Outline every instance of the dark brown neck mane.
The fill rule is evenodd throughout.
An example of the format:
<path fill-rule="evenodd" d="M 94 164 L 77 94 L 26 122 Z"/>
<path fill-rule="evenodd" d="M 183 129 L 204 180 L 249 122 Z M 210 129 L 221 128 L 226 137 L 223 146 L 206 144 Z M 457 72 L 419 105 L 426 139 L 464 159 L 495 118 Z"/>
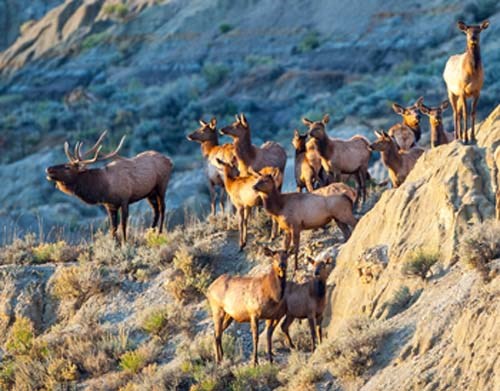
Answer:
<path fill-rule="evenodd" d="M 57 183 L 79 198 L 83 201 L 89 204 L 96 204 L 103 203 L 108 197 L 108 184 L 104 172 L 105 168 L 98 168 L 94 169 L 88 170 L 79 174 L 73 184 L 66 184 L 59 182 Z"/>
<path fill-rule="evenodd" d="M 398 151 L 398 148 L 395 142 L 392 141 L 390 144 L 390 148 L 386 151 L 381 151 L 381 153 L 382 159 L 386 166 L 390 167 L 395 170 L 400 166 L 401 162 L 401 158 Z"/>
<path fill-rule="evenodd" d="M 219 145 L 218 137 L 216 132 L 211 133 L 211 138 L 210 140 L 206 140 L 201 142 L 201 149 L 202 155 L 206 158 L 208 157 L 213 148 Z"/>
<path fill-rule="evenodd" d="M 273 189 L 269 194 L 265 194 L 261 196 L 263 203 L 264 208 L 272 215 L 279 215 L 283 207 L 282 195 L 274 186 Z"/>

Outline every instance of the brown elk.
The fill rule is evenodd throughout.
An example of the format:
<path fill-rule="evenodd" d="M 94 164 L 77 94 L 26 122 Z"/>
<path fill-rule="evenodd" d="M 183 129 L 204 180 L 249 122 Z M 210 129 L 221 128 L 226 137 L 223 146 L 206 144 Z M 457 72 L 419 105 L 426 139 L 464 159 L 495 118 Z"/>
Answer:
<path fill-rule="evenodd" d="M 304 187 L 311 193 L 314 189 L 314 185 L 320 183 L 319 175 L 319 169 L 315 170 L 313 164 L 308 160 L 306 148 L 307 140 L 307 135 L 302 135 L 295 129 L 292 143 L 295 149 L 295 178 L 297 186 L 297 192 L 301 192 Z M 320 160 L 318 165 L 321 165 Z"/>
<path fill-rule="evenodd" d="M 324 311 L 326 307 L 326 282 L 334 266 L 333 258 L 330 257 L 324 261 L 316 261 L 308 256 L 308 261 L 311 265 L 313 270 L 313 278 L 305 282 L 300 284 L 290 281 L 287 282 L 285 293 L 285 301 L 286 313 L 285 318 L 281 325 L 281 328 L 285 335 L 288 344 L 291 348 L 295 348 L 289 333 L 289 328 L 295 319 L 308 319 L 311 335 L 311 350 L 315 349 L 317 342 L 322 343 L 322 329 L 321 325 Z"/>
<path fill-rule="evenodd" d="M 253 362 L 255 366 L 258 362 L 257 354 L 258 350 L 259 324 L 260 319 L 266 319 L 267 333 L 268 357 L 272 363 L 272 335 L 276 324 L 283 312 L 287 264 L 288 254 L 284 251 L 273 251 L 264 247 L 264 254 L 272 259 L 272 268 L 268 273 L 261 276 L 232 276 L 224 274 L 217 278 L 209 287 L 206 294 L 211 310 L 214 324 L 215 354 L 217 363 L 223 359 L 222 334 L 232 321 L 243 322 L 250 322 L 253 339 Z"/>
<path fill-rule="evenodd" d="M 224 212 L 224 199 L 225 193 L 223 175 L 218 167 L 216 163 L 216 158 L 228 163 L 231 163 L 234 157 L 234 146 L 230 144 L 219 145 L 218 135 L 216 127 L 216 119 L 213 117 L 209 123 L 202 120 L 198 121 L 202 126 L 187 136 L 188 140 L 197 142 L 201 144 L 201 151 L 203 156 L 206 161 L 207 165 L 206 169 L 209 182 L 209 189 L 211 201 L 211 214 L 215 216 L 216 210 L 216 188 L 220 186 L 220 209 Z"/>
<path fill-rule="evenodd" d="M 339 195 L 343 194 L 348 197 L 351 201 L 354 206 L 357 196 L 357 191 L 350 186 L 342 182 L 335 182 L 315 190 L 312 193 L 324 196 L 335 195 Z"/>
<path fill-rule="evenodd" d="M 401 150 L 393 139 L 385 132 L 379 132 L 375 131 L 375 135 L 377 136 L 377 140 L 370 145 L 371 150 L 381 151 L 382 160 L 389 172 L 389 176 L 394 187 L 397 188 L 402 184 L 414 166 L 419 157 L 423 154 L 424 150 L 418 147 L 411 148 L 409 151 Z"/>
<path fill-rule="evenodd" d="M 258 192 L 262 199 L 264 207 L 269 214 L 276 219 L 281 229 L 285 230 L 285 235 L 283 245 L 288 252 L 291 241 L 294 248 L 295 260 L 295 272 L 298 267 L 298 257 L 300 241 L 300 234 L 302 230 L 316 229 L 324 226 L 334 219 L 342 232 L 346 241 L 350 237 L 351 231 L 349 226 L 353 228 L 357 222 L 352 212 L 352 203 L 350 198 L 345 195 L 336 195 L 324 196 L 312 193 L 281 193 L 277 188 L 271 176 L 267 175 L 261 175 L 260 180 L 252 187 Z"/>
<path fill-rule="evenodd" d="M 427 107 L 422 102 L 419 106 L 421 112 L 425 115 L 429 117 L 430 128 L 431 132 L 431 144 L 433 148 L 443 144 L 447 144 L 454 140 L 454 133 L 445 131 L 443 126 L 442 117 L 443 112 L 447 109 L 449 105 L 449 101 L 445 100 L 439 106 L 435 107 Z"/>
<path fill-rule="evenodd" d="M 262 204 L 259 194 L 253 189 L 253 185 L 257 182 L 258 177 L 251 169 L 251 174 L 246 176 L 240 176 L 236 167 L 219 159 L 216 159 L 217 164 L 222 167 L 224 184 L 232 203 L 236 209 L 239 221 L 239 244 L 240 252 L 246 246 L 247 240 L 247 235 L 248 219 L 252 208 Z M 277 186 L 281 187 L 283 178 L 279 169 L 272 167 L 264 167 L 260 173 L 271 175 Z M 278 226 L 273 218 L 271 237 L 275 237 Z"/>
<path fill-rule="evenodd" d="M 304 117 L 303 122 L 309 129 L 309 135 L 318 141 L 319 150 L 323 167 L 327 173 L 332 173 L 336 179 L 341 174 L 354 174 L 357 184 L 358 192 L 356 202 L 361 198 L 363 203 L 366 198 L 366 182 L 369 177 L 368 172 L 368 166 L 371 153 L 368 147 L 370 144 L 368 140 L 361 136 L 354 136 L 348 140 L 332 139 L 326 134 L 325 127 L 329 120 L 329 116 L 327 113 L 321 121 L 312 121 Z"/>
<path fill-rule="evenodd" d="M 466 51 L 461 54 L 451 56 L 446 63 L 443 75 L 444 80 L 447 86 L 448 95 L 453 111 L 455 138 L 468 143 L 468 112 L 467 99 L 472 97 L 471 113 L 471 134 L 470 141 L 475 142 L 475 122 L 477 105 L 483 83 L 484 75 L 480 49 L 480 35 L 483 30 L 487 29 L 489 25 L 489 21 L 485 21 L 478 25 L 467 25 L 460 20 L 457 25 L 460 30 L 466 34 L 467 44 Z M 461 123 L 463 117 L 463 128 Z"/>
<path fill-rule="evenodd" d="M 76 197 L 89 204 L 102 204 L 106 209 L 109 216 L 112 236 L 116 238 L 118 223 L 118 213 L 120 209 L 123 241 L 126 242 L 126 231 L 129 205 L 142 199 L 147 198 L 154 212 L 152 228 L 157 226 L 162 233 L 165 209 L 165 194 L 171 174 L 173 165 L 169 158 L 155 151 L 149 151 L 143 152 L 132 158 L 126 158 L 118 157 L 118 153 L 124 143 L 125 135 L 121 140 L 116 150 L 101 157 L 102 142 L 106 134 L 106 130 L 101 135 L 95 145 L 83 154 L 81 150 L 83 142 L 76 143 L 73 156 L 69 149 L 69 144 L 65 142 L 64 149 L 69 162 L 64 164 L 49 167 L 46 169 L 47 179 L 56 183 L 56 187 L 63 192 Z M 101 168 L 88 169 L 89 164 L 108 159 L 116 159 Z M 85 157 L 94 154 L 93 158 L 87 159 Z"/>
<path fill-rule="evenodd" d="M 286 163 L 286 152 L 282 146 L 275 142 L 266 142 L 260 148 L 252 145 L 251 138 L 251 132 L 250 127 L 244 115 L 242 114 L 236 117 L 236 121 L 230 125 L 221 129 L 221 133 L 232 137 L 234 141 L 235 154 L 238 161 L 238 169 L 241 175 L 248 175 L 250 168 L 257 172 L 266 167 L 277 167 L 283 175 Z"/>
<path fill-rule="evenodd" d="M 395 113 L 401 115 L 403 119 L 402 123 L 396 124 L 389 129 L 388 134 L 395 139 L 396 142 L 399 147 L 404 150 L 408 150 L 413 147 L 414 147 L 421 137 L 421 132 L 420 123 L 421 117 L 419 109 L 419 105 L 423 102 L 423 97 L 421 97 L 416 100 L 414 104 L 408 107 L 404 107 L 396 103 L 393 103 L 392 107 Z"/>

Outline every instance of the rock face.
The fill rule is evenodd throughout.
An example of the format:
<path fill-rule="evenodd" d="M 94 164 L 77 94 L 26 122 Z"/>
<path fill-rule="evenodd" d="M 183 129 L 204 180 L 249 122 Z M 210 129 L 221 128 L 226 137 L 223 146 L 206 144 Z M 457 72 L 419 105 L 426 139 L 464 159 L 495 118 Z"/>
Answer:
<path fill-rule="evenodd" d="M 421 385 L 432 384 L 439 389 L 451 384 L 456 389 L 495 389 L 500 383 L 499 378 L 487 379 L 495 359 L 491 357 L 492 341 L 498 340 L 499 334 L 494 325 L 499 319 L 498 297 L 500 285 L 497 277 L 485 292 L 482 288 L 480 279 L 469 272 L 464 275 L 462 266 L 456 263 L 458 254 L 457 247 L 464 229 L 471 224 L 495 217 L 495 181 L 489 157 L 500 143 L 500 105 L 478 129 L 478 146 L 464 146 L 457 142 L 427 151 L 419 160 L 401 188 L 386 191 L 376 205 L 359 222 L 351 237 L 341 250 L 337 259 L 337 265 L 329 280 L 335 287 L 331 297 L 328 330 L 332 336 L 344 320 L 357 316 L 380 317 L 398 289 L 405 286 L 412 292 L 423 292 L 411 308 L 395 317 L 392 324 L 398 330 L 399 346 L 393 354 L 394 366 L 389 365 L 366 384 L 362 390 L 376 390 L 389 389 L 396 384 L 403 391 L 419 385 L 415 383 L 415 367 L 422 368 Z M 404 276 L 400 270 L 412 253 L 422 249 L 429 253 L 439 254 L 440 262 L 433 270 L 432 282 L 425 283 Z M 440 373 L 439 379 L 433 382 L 424 378 L 432 373 Z"/>

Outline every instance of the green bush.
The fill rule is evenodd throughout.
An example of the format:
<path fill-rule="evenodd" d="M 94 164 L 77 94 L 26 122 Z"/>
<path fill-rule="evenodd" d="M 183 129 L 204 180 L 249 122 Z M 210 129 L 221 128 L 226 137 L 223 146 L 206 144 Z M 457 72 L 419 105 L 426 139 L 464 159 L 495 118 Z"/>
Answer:
<path fill-rule="evenodd" d="M 320 37 L 318 32 L 312 31 L 307 33 L 299 43 L 297 47 L 298 52 L 301 53 L 306 53 L 311 51 L 314 50 L 320 46 Z"/>
<path fill-rule="evenodd" d="M 103 33 L 98 33 L 92 34 L 88 36 L 82 41 L 81 46 L 82 50 L 88 50 L 95 47 L 100 45 L 107 41 L 109 35 L 105 32 L 101 32 Z"/>
<path fill-rule="evenodd" d="M 8 338 L 6 344 L 6 350 L 10 353 L 15 355 L 24 354 L 28 354 L 33 345 L 34 335 L 34 328 L 32 322 L 28 318 L 22 317 L 17 317 L 9 333 Z"/>
<path fill-rule="evenodd" d="M 223 82 L 229 73 L 229 69 L 223 64 L 219 63 L 205 63 L 202 69 L 202 73 L 208 85 L 211 87 L 217 86 Z"/>
<path fill-rule="evenodd" d="M 116 3 L 114 4 L 108 4 L 103 8 L 103 12 L 107 15 L 112 16 L 119 18 L 124 18 L 128 15 L 129 11 L 128 6 L 122 3 Z"/>
<path fill-rule="evenodd" d="M 402 274 L 406 276 L 413 277 L 419 277 L 423 280 L 425 280 L 432 267 L 439 261 L 439 253 L 427 252 L 420 250 L 411 255 L 408 259 L 404 264 L 402 268 Z"/>
<path fill-rule="evenodd" d="M 277 376 L 279 369 L 278 367 L 268 363 L 257 366 L 250 365 L 241 367 L 233 371 L 235 378 L 231 385 L 231 390 L 236 391 L 257 390 L 266 388 L 273 389 L 281 385 L 279 381 L 278 382 Z"/>
<path fill-rule="evenodd" d="M 219 25 L 219 31 L 223 34 L 225 34 L 229 32 L 235 28 L 230 24 L 226 23 L 222 23 L 224 24 Z"/>
<path fill-rule="evenodd" d="M 138 350 L 130 351 L 123 354 L 120 359 L 119 366 L 122 370 L 128 373 L 134 374 L 139 372 L 143 368 L 147 365 L 147 358 L 142 352 Z"/>

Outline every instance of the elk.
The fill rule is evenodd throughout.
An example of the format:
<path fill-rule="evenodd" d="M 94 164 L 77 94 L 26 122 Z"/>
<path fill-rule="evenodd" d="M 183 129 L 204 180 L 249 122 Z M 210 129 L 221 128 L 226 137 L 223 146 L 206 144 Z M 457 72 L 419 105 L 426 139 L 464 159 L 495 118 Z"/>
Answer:
<path fill-rule="evenodd" d="M 201 144 L 201 151 L 202 155 L 206 161 L 206 170 L 209 183 L 209 189 L 211 201 L 211 214 L 216 215 L 216 200 L 217 196 L 216 188 L 220 186 L 220 210 L 224 212 L 224 199 L 225 193 L 223 175 L 216 163 L 216 158 L 228 163 L 231 163 L 234 157 L 234 146 L 230 144 L 219 145 L 218 135 L 216 127 L 216 119 L 213 117 L 209 123 L 202 120 L 199 121 L 201 127 L 188 135 L 187 139 Z"/>
<path fill-rule="evenodd" d="M 264 247 L 264 254 L 272 259 L 272 267 L 268 273 L 260 276 L 231 276 L 227 274 L 220 275 L 209 287 L 206 294 L 212 314 L 214 325 L 215 356 L 217 362 L 221 362 L 223 358 L 222 339 L 222 334 L 233 321 L 240 322 L 250 322 L 253 340 L 253 362 L 255 366 L 258 362 L 258 351 L 259 319 L 266 319 L 268 355 L 269 361 L 272 362 L 272 335 L 275 327 L 283 312 L 287 265 L 288 254 L 284 251 L 274 251 Z"/>
<path fill-rule="evenodd" d="M 352 205 L 354 206 L 357 196 L 357 191 L 350 186 L 342 182 L 335 182 L 323 187 L 316 189 L 312 193 L 324 196 L 327 196 L 336 194 L 338 195 L 343 194 L 348 197 L 351 201 Z"/>
<path fill-rule="evenodd" d="M 308 159 L 306 148 L 307 135 L 300 135 L 299 131 L 295 128 L 292 144 L 295 149 L 295 178 L 297 186 L 297 192 L 301 192 L 304 187 L 311 193 L 314 189 L 314 184 L 320 184 L 319 174 L 319 170 L 315 170 L 314 166 Z M 318 165 L 321 165 L 320 160 Z"/>
<path fill-rule="evenodd" d="M 309 257 L 307 259 L 313 270 L 313 277 L 309 280 L 300 284 L 290 281 L 287 282 L 285 293 L 285 303 L 286 313 L 285 318 L 281 325 L 281 329 L 285 335 L 288 344 L 293 350 L 295 347 L 289 334 L 289 328 L 295 319 L 308 319 L 311 335 L 311 350 L 314 351 L 317 342 L 322 343 L 322 330 L 321 325 L 324 311 L 326 307 L 326 282 L 334 266 L 333 258 L 329 257 L 324 261 L 316 261 Z"/>
<path fill-rule="evenodd" d="M 419 106 L 421 112 L 425 115 L 429 117 L 429 120 L 431 132 L 431 145 L 433 148 L 441 145 L 451 143 L 454 139 L 454 133 L 450 132 L 446 132 L 443 127 L 442 118 L 442 114 L 449 106 L 449 101 L 445 99 L 439 106 L 435 107 L 427 107 L 422 102 Z"/>
<path fill-rule="evenodd" d="M 475 142 L 475 122 L 477 105 L 483 83 L 484 75 L 480 49 L 480 35 L 483 30 L 487 29 L 489 25 L 489 21 L 485 20 L 479 25 L 466 25 L 462 20 L 457 23 L 459 30 L 466 34 L 466 51 L 461 54 L 451 56 L 446 63 L 443 75 L 444 80 L 447 86 L 448 95 L 453 111 L 455 138 L 468 143 L 468 110 L 467 99 L 472 97 L 471 113 L 471 142 Z M 463 128 L 461 123 L 463 117 Z"/>
<path fill-rule="evenodd" d="M 375 135 L 377 136 L 377 140 L 369 146 L 373 150 L 380 151 L 384 165 L 388 168 L 390 180 L 395 188 L 399 187 L 404 181 L 414 166 L 419 157 L 423 154 L 424 150 L 418 147 L 411 148 L 409 151 L 401 150 L 398 147 L 395 141 L 384 131 L 380 132 L 375 131 Z"/>
<path fill-rule="evenodd" d="M 119 209 L 121 217 L 122 240 L 126 243 L 126 235 L 128 212 L 129 205 L 146 197 L 154 212 L 152 227 L 158 226 L 160 234 L 162 232 L 165 209 L 165 194 L 171 174 L 173 165 L 169 158 L 155 151 L 149 151 L 143 152 L 132 158 L 122 158 L 117 155 L 123 144 L 126 136 L 123 136 L 117 148 L 111 153 L 101 156 L 102 142 L 108 132 L 104 131 L 94 146 L 82 154 L 82 142 L 78 142 L 75 146 L 73 155 L 70 151 L 68 141 L 64 145 L 64 150 L 69 161 L 68 163 L 52 166 L 46 169 L 47 179 L 56 183 L 56 187 L 63 192 L 76 197 L 89 204 L 99 204 L 104 206 L 108 213 L 110 224 L 110 233 L 117 240 L 118 214 Z M 101 168 L 88 168 L 90 164 L 111 159 L 115 159 Z M 93 158 L 86 158 L 93 154 Z"/>
<path fill-rule="evenodd" d="M 408 107 L 404 107 L 396 103 L 393 103 L 392 107 L 395 113 L 401 115 L 403 119 L 402 123 L 396 124 L 389 129 L 388 134 L 395 139 L 396 142 L 399 147 L 404 150 L 408 150 L 413 147 L 414 147 L 421 137 L 421 132 L 420 123 L 421 117 L 419 109 L 419 105 L 423 103 L 423 97 L 421 97 L 416 100 L 414 104 Z"/>
<path fill-rule="evenodd" d="M 267 212 L 278 221 L 279 227 L 285 231 L 285 235 L 283 245 L 285 250 L 288 251 L 291 241 L 294 248 L 295 262 L 294 272 L 298 269 L 298 257 L 301 231 L 323 227 L 334 219 L 343 234 L 346 241 L 349 238 L 351 233 L 349 226 L 353 228 L 357 222 L 352 212 L 352 203 L 350 198 L 343 194 L 337 195 L 324 196 L 312 193 L 281 193 L 276 186 L 271 175 L 260 175 L 259 179 L 253 187 L 259 194 L 263 201 L 263 205 Z"/>
<path fill-rule="evenodd" d="M 327 173 L 332 173 L 335 178 L 342 174 L 355 174 L 355 178 L 358 192 L 356 202 L 357 203 L 361 197 L 363 203 L 366 198 L 366 182 L 368 178 L 368 165 L 371 153 L 368 147 L 370 144 L 368 140 L 361 136 L 353 136 L 350 140 L 332 139 L 326 134 L 325 127 L 329 120 L 329 116 L 327 113 L 321 121 L 312 121 L 306 118 L 302 119 L 303 123 L 309 128 L 309 135 L 318 141 L 319 152 L 321 157 L 322 166 Z"/>
<path fill-rule="evenodd" d="M 239 247 L 241 252 L 246 245 L 247 241 L 247 235 L 248 219 L 252 208 L 262 204 L 260 197 L 253 187 L 259 177 L 251 170 L 251 174 L 246 176 L 238 176 L 239 173 L 236 167 L 219 159 L 216 159 L 217 164 L 223 169 L 223 175 L 224 185 L 233 205 L 236 209 L 239 221 Z M 271 175 L 277 187 L 281 187 L 282 183 L 282 175 L 278 168 L 271 167 L 264 167 L 260 172 Z M 274 238 L 278 227 L 274 219 L 273 219 L 271 231 L 271 237 Z"/>
<path fill-rule="evenodd" d="M 266 167 L 277 167 L 283 175 L 287 159 L 285 149 L 276 142 L 266 142 L 260 148 L 253 145 L 251 141 L 251 130 L 244 114 L 239 115 L 235 115 L 236 121 L 230 125 L 221 129 L 221 133 L 232 137 L 234 141 L 235 154 L 238 161 L 238 169 L 241 175 L 248 175 L 250 168 L 257 172 Z"/>

